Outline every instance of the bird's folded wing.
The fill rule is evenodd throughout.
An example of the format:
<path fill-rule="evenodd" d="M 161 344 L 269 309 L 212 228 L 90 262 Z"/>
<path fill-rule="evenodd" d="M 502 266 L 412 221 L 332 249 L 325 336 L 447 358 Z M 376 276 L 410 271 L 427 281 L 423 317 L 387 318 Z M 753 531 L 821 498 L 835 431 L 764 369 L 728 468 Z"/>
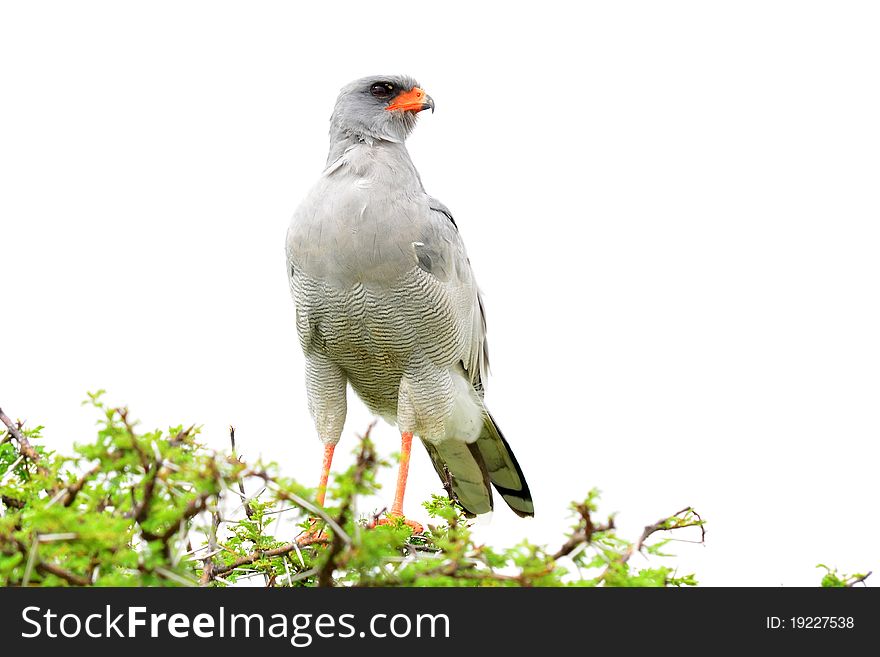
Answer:
<path fill-rule="evenodd" d="M 486 324 L 484 307 L 458 227 L 451 212 L 443 203 L 428 196 L 436 238 L 416 251 L 420 267 L 441 280 L 467 287 L 469 291 L 467 298 L 462 301 L 462 310 L 471 317 L 471 332 L 462 363 L 473 385 L 481 395 L 488 372 L 488 349 L 486 337 Z"/>

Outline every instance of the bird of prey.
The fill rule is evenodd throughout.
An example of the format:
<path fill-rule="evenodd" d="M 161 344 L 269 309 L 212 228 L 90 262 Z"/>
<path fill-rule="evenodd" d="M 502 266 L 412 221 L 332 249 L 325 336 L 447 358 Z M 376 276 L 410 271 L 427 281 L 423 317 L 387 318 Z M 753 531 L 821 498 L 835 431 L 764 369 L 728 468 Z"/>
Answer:
<path fill-rule="evenodd" d="M 493 508 L 492 485 L 518 516 L 535 514 L 530 492 L 519 463 L 482 400 L 488 365 L 484 309 L 464 245 L 450 210 L 426 192 L 405 145 L 421 111 L 434 108 L 434 100 L 410 77 L 398 75 L 361 78 L 341 88 L 330 122 L 330 148 L 325 170 L 294 214 L 287 235 L 286 250 L 290 288 L 296 307 L 296 328 L 304 355 L 308 406 L 324 449 L 317 501 L 323 505 L 333 454 L 342 432 L 347 408 L 346 391 L 349 384 L 372 412 L 400 428 L 402 443 L 396 492 L 389 516 L 402 516 L 413 435 L 420 437 L 449 495 L 471 516 L 488 512 Z M 405 521 L 418 531 L 418 523 Z"/>

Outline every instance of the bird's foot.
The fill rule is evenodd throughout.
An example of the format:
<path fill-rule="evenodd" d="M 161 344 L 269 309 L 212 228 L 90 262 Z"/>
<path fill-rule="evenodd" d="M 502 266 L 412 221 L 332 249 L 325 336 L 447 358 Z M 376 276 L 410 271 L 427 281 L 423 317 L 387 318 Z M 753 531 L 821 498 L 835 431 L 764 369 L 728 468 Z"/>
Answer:
<path fill-rule="evenodd" d="M 324 531 L 314 532 L 310 531 L 300 536 L 296 539 L 296 544 L 300 547 L 305 547 L 316 544 L 320 545 L 328 543 L 330 539 Z"/>
<path fill-rule="evenodd" d="M 372 523 L 371 528 L 373 528 L 378 525 L 386 525 L 395 526 L 401 523 L 411 528 L 414 535 L 424 533 L 424 527 L 416 521 L 405 518 L 402 514 L 398 514 L 391 512 L 386 517 L 378 518 Z"/>
<path fill-rule="evenodd" d="M 303 534 L 296 538 L 296 544 L 300 547 L 304 547 L 316 544 L 325 544 L 330 542 L 330 539 L 326 532 L 321 529 L 317 529 L 317 519 L 312 517 L 310 528 Z"/>

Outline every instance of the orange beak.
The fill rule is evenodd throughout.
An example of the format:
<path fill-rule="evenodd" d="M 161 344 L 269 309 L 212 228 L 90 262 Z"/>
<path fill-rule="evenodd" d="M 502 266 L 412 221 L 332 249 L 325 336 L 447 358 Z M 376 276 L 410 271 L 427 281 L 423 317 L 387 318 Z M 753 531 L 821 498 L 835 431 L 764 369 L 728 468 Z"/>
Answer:
<path fill-rule="evenodd" d="M 389 111 L 406 111 L 419 112 L 428 109 L 434 110 L 434 100 L 429 96 L 420 88 L 415 87 L 408 91 L 400 93 L 385 109 Z"/>

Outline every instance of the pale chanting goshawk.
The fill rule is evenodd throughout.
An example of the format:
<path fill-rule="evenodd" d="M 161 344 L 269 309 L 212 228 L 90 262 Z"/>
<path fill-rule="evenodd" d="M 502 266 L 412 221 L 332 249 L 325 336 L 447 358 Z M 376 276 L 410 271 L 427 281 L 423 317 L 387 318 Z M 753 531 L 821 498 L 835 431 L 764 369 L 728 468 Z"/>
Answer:
<path fill-rule="evenodd" d="M 390 516 L 402 516 L 413 435 L 420 437 L 447 492 L 470 514 L 484 514 L 493 508 L 492 485 L 518 516 L 533 516 L 534 510 L 529 487 L 512 451 L 484 404 L 483 395 L 488 365 L 485 316 L 479 292 L 459 230 L 448 207 L 426 193 L 405 145 L 421 111 L 434 108 L 434 100 L 407 76 L 374 76 L 353 81 L 341 90 L 331 117 L 329 157 L 322 175 L 295 212 L 287 236 L 287 263 L 291 291 L 296 307 L 297 332 L 304 355 L 308 406 L 324 448 L 317 502 L 323 505 L 334 449 L 341 436 L 347 408 L 346 391 L 349 384 L 372 412 L 400 428 L 402 444 L 396 492 Z"/>

